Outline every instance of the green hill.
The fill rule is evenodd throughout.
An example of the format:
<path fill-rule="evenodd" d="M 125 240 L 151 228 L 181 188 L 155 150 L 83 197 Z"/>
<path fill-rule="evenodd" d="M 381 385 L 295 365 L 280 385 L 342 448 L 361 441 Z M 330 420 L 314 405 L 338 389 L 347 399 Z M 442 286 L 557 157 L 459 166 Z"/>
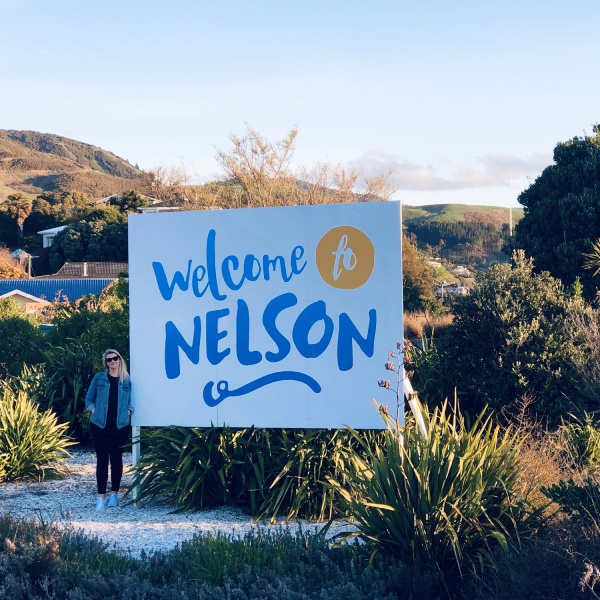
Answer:
<path fill-rule="evenodd" d="M 433 221 L 450 223 L 467 222 L 477 222 L 492 225 L 500 229 L 503 224 L 509 224 L 510 218 L 509 208 L 493 206 L 478 206 L 458 204 L 434 204 L 419 206 L 403 205 L 403 219 L 404 223 L 411 221 Z M 522 208 L 512 208 L 512 215 L 513 225 L 521 219 L 524 213 Z"/>

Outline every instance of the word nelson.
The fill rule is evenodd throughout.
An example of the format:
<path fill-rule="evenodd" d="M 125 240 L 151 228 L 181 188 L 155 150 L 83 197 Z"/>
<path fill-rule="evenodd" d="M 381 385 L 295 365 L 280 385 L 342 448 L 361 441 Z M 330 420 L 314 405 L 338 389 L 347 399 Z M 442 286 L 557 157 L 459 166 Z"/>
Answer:
<path fill-rule="evenodd" d="M 281 363 L 292 351 L 292 345 L 299 355 L 308 359 L 314 359 L 322 355 L 332 342 L 335 326 L 323 299 L 313 302 L 301 310 L 297 308 L 298 298 L 294 293 L 288 292 L 277 296 L 268 301 L 260 318 L 265 331 L 272 342 L 268 348 L 251 349 L 250 338 L 251 315 L 247 304 L 241 297 L 236 303 L 235 330 L 233 334 L 223 328 L 221 320 L 230 314 L 232 308 L 225 307 L 209 311 L 204 315 L 205 359 L 212 365 L 217 365 L 234 351 L 239 365 L 244 366 L 256 365 L 262 362 Z M 277 277 L 286 284 L 302 273 L 307 266 L 304 247 L 296 246 L 292 249 L 287 260 L 282 255 L 271 258 L 268 254 L 261 257 L 248 254 L 241 261 L 235 254 L 217 260 L 215 229 L 209 231 L 206 242 L 206 264 L 194 265 L 192 259 L 188 260 L 185 271 L 175 271 L 170 281 L 161 262 L 152 263 L 159 291 L 165 301 L 171 301 L 177 289 L 201 298 L 208 294 L 217 302 L 226 302 L 229 291 L 239 291 L 246 285 L 261 279 L 267 282 Z M 208 406 L 215 406 L 228 397 L 244 395 L 277 381 L 295 381 L 305 384 L 315 393 L 320 393 L 321 387 L 315 379 L 304 373 L 287 370 L 273 371 L 236 389 L 230 389 L 227 380 L 216 383 L 216 398 L 214 394 L 215 382 L 210 381 L 204 386 L 203 397 Z M 342 372 L 353 367 L 353 340 L 367 357 L 373 357 L 377 312 L 370 309 L 367 334 L 363 337 L 348 315 L 343 311 L 337 319 L 337 365 Z M 165 323 L 165 373 L 170 380 L 180 376 L 180 349 L 194 365 L 200 363 L 202 328 L 202 317 L 198 315 L 193 317 L 193 334 L 191 342 L 187 341 L 172 321 Z M 294 323 L 290 331 L 281 331 L 276 322 L 278 316 L 285 311 L 296 310 Z M 321 323 L 322 335 L 318 341 L 309 341 L 310 332 L 317 323 Z M 258 323 L 256 316 L 251 322 Z"/>

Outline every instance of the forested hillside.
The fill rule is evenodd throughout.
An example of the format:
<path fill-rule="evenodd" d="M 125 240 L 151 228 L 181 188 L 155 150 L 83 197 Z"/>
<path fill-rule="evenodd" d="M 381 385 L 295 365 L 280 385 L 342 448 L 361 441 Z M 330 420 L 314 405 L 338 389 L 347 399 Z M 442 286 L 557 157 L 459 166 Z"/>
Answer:
<path fill-rule="evenodd" d="M 511 220 L 513 225 L 523 217 L 523 209 L 513 209 L 511 213 L 508 208 L 500 207 L 473 206 L 453 204 L 440 204 L 417 207 L 403 206 L 403 222 L 406 235 L 423 250 L 433 257 L 447 260 L 451 262 L 469 264 L 474 267 L 498 260 L 509 259 L 506 255 L 502 256 L 501 252 L 510 236 Z"/>

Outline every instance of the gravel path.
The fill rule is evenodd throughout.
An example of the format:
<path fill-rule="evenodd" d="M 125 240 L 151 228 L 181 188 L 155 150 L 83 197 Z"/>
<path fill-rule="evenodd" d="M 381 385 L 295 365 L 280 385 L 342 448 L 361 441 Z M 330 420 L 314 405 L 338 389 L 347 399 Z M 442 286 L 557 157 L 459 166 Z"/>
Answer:
<path fill-rule="evenodd" d="M 72 457 L 68 461 L 69 475 L 64 479 L 33 482 L 0 483 L 0 514 L 10 514 L 13 518 L 55 523 L 62 527 L 82 530 L 87 534 L 98 537 L 107 543 L 109 548 L 117 552 L 138 556 L 143 549 L 147 552 L 170 549 L 198 533 L 214 534 L 218 532 L 241 536 L 255 528 L 285 527 L 296 528 L 300 526 L 306 531 L 318 530 L 323 525 L 301 521 L 273 525 L 258 523 L 238 509 L 229 507 L 179 514 L 169 514 L 174 507 L 144 502 L 137 506 L 125 505 L 102 511 L 95 511 L 96 492 L 95 469 L 95 457 L 94 452 L 79 449 L 71 451 Z M 131 454 L 124 457 L 125 468 L 122 485 L 124 490 L 131 482 Z M 337 521 L 330 530 L 330 535 L 351 530 L 352 526 L 343 521 Z"/>

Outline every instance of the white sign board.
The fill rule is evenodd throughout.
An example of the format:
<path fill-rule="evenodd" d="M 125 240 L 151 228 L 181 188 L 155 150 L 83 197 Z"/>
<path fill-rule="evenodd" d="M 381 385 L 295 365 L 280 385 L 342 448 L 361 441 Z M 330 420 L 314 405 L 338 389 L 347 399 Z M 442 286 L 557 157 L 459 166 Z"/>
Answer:
<path fill-rule="evenodd" d="M 402 338 L 401 211 L 399 202 L 370 203 L 204 211 L 131 215 L 129 219 L 129 268 L 131 327 L 131 366 L 135 426 L 210 426 L 293 428 L 381 428 L 384 423 L 373 405 L 373 397 L 383 404 L 395 404 L 394 395 L 378 386 L 378 381 L 395 375 L 384 369 L 388 354 Z"/>

